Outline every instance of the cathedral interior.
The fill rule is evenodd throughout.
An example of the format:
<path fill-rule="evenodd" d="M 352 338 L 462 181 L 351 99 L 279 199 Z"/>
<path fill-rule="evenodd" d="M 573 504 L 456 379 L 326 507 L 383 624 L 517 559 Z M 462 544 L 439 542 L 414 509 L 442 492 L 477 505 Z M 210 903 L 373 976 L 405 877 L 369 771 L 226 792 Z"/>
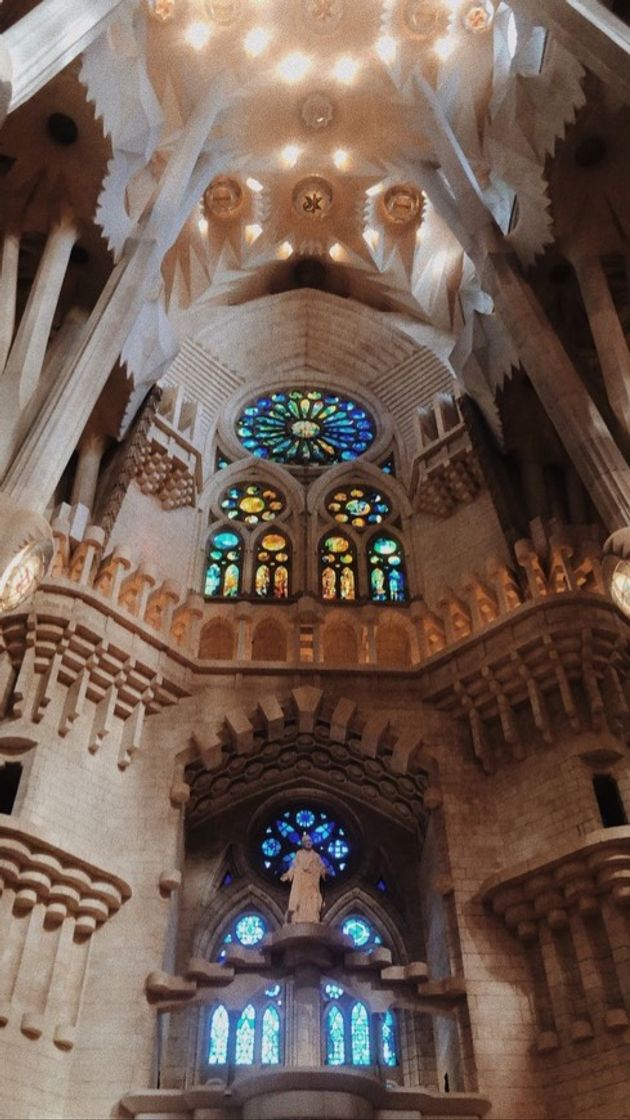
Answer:
<path fill-rule="evenodd" d="M 630 1116 L 630 88 L 629 0 L 0 0 L 0 1117 L 41 1120 L 604 1120 Z"/>

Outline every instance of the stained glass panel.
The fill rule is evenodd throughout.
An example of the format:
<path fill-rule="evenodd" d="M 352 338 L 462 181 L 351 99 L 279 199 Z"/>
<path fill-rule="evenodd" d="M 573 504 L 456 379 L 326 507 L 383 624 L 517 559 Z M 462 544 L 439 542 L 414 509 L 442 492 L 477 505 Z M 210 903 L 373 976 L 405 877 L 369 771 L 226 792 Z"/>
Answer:
<path fill-rule="evenodd" d="M 262 1065 L 276 1064 L 280 1064 L 280 1017 L 276 1007 L 267 1007 L 263 1015 L 262 1024 L 261 1061 Z"/>
<path fill-rule="evenodd" d="M 257 596 L 284 599 L 289 598 L 290 545 L 286 537 L 279 533 L 267 533 L 260 539 L 257 551 L 257 565 L 255 575 L 255 592 Z"/>
<path fill-rule="evenodd" d="M 264 828 L 259 843 L 264 868 L 276 877 L 283 874 L 291 865 L 305 832 L 310 836 L 313 846 L 324 862 L 328 877 L 335 877 L 346 871 L 351 854 L 351 843 L 345 827 L 319 808 L 297 804 L 295 808 L 286 810 L 268 822 Z"/>
<path fill-rule="evenodd" d="M 406 579 L 404 561 L 401 545 L 396 538 L 387 534 L 381 534 L 370 541 L 368 552 L 368 564 L 371 599 L 376 602 L 404 602 L 407 598 Z"/>
<path fill-rule="evenodd" d="M 345 1025 L 343 1015 L 338 1005 L 333 1004 L 326 1010 L 325 1019 L 326 1064 L 333 1065 L 340 1065 L 345 1063 Z"/>
<path fill-rule="evenodd" d="M 267 928 L 266 924 L 260 915 L 254 914 L 249 914 L 240 918 L 237 922 L 235 928 L 235 935 L 240 944 L 246 947 L 250 947 L 258 944 L 263 938 L 267 932 Z"/>
<path fill-rule="evenodd" d="M 214 533 L 210 539 L 204 591 L 205 597 L 235 597 L 239 594 L 241 577 L 242 543 L 239 536 L 233 532 L 224 530 Z"/>
<path fill-rule="evenodd" d="M 362 916 L 356 915 L 350 915 L 343 922 L 341 928 L 343 933 L 351 939 L 355 947 L 370 952 L 373 948 L 382 944 L 382 938 L 373 927 L 372 923 Z"/>
<path fill-rule="evenodd" d="M 320 558 L 321 592 L 322 598 L 327 601 L 353 601 L 356 596 L 356 569 L 354 548 L 351 543 L 346 537 L 339 535 L 332 535 L 324 538 L 320 546 Z"/>
<path fill-rule="evenodd" d="M 295 388 L 262 396 L 244 408 L 237 422 L 236 432 L 247 451 L 258 457 L 296 466 L 316 465 L 321 466 L 354 459 L 368 450 L 375 437 L 376 431 L 374 420 L 365 409 L 350 399 L 324 390 Z"/>
<path fill-rule="evenodd" d="M 227 1010 L 223 1005 L 219 1005 L 213 1012 L 210 1023 L 210 1040 L 208 1056 L 209 1065 L 219 1065 L 226 1064 L 229 1036 L 229 1018 Z"/>
<path fill-rule="evenodd" d="M 397 1040 L 396 1022 L 394 1012 L 389 1010 L 381 1017 L 381 1060 L 384 1065 L 392 1067 L 399 1064 Z"/>
<path fill-rule="evenodd" d="M 374 489 L 360 486 L 338 489 L 329 494 L 326 505 L 327 510 L 339 524 L 350 524 L 360 531 L 368 527 L 380 524 L 391 512 L 391 507 L 387 499 Z"/>
<path fill-rule="evenodd" d="M 366 1066 L 370 1064 L 370 1043 L 369 1018 L 366 1006 L 359 1002 L 353 1006 L 351 1014 L 351 1043 L 352 1065 Z"/>
<path fill-rule="evenodd" d="M 254 1060 L 255 1030 L 256 1015 L 253 1005 L 249 1004 L 242 1012 L 238 1020 L 236 1030 L 235 1059 L 236 1065 L 251 1065 Z"/>
<path fill-rule="evenodd" d="M 221 508 L 231 520 L 237 520 L 253 526 L 263 522 L 270 522 L 283 511 L 286 505 L 284 497 L 281 493 L 268 485 L 251 483 L 232 486 L 225 493 L 220 501 Z"/>
<path fill-rule="evenodd" d="M 344 993 L 344 989 L 340 985 L 330 982 L 324 985 L 324 992 L 327 999 L 339 999 Z"/>

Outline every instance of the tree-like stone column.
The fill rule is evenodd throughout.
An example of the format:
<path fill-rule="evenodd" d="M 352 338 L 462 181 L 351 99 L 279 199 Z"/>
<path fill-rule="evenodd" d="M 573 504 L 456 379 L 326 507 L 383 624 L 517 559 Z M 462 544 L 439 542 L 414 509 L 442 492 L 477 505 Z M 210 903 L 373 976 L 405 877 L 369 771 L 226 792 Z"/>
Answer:
<path fill-rule="evenodd" d="M 630 436 L 630 353 L 600 258 L 595 255 L 570 255 L 574 266 L 602 372 L 609 402 L 625 430 Z"/>

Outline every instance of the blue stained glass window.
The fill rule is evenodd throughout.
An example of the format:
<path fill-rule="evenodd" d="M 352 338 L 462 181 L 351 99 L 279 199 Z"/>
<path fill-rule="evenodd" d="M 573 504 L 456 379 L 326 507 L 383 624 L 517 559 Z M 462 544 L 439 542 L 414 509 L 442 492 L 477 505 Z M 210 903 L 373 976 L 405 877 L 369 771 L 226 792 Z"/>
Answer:
<path fill-rule="evenodd" d="M 324 986 L 325 996 L 329 999 L 339 999 L 344 993 L 344 989 L 340 985 L 330 982 Z"/>
<path fill-rule="evenodd" d="M 262 1065 L 280 1064 L 280 1017 L 276 1007 L 267 1007 L 263 1015 L 262 1024 L 261 1061 Z"/>
<path fill-rule="evenodd" d="M 341 487 L 329 494 L 326 504 L 327 510 L 340 525 L 351 525 L 360 531 L 366 528 L 380 524 L 391 512 L 391 507 L 388 500 L 375 489 L 361 486 Z"/>
<path fill-rule="evenodd" d="M 253 1005 L 249 1004 L 242 1012 L 238 1020 L 236 1030 L 235 1061 L 236 1065 L 253 1065 L 254 1057 L 255 1033 L 256 1014 Z"/>
<path fill-rule="evenodd" d="M 375 947 L 382 944 L 382 939 L 369 920 L 359 915 L 350 915 L 343 922 L 341 928 L 343 933 L 352 940 L 356 948 L 370 951 Z"/>
<path fill-rule="evenodd" d="M 325 1021 L 326 1051 L 326 1064 L 333 1065 L 340 1065 L 345 1063 L 345 1026 L 343 1014 L 338 1005 L 333 1004 L 326 1010 Z"/>
<path fill-rule="evenodd" d="M 249 525 L 256 525 L 260 522 L 267 522 L 272 521 L 284 510 L 286 503 L 284 497 L 280 492 L 265 484 L 248 483 L 236 485 L 228 488 L 221 500 L 221 508 L 230 519 L 242 521 Z"/>
<path fill-rule="evenodd" d="M 380 465 L 380 469 L 385 473 L 395 477 L 396 473 L 395 466 L 395 462 L 393 453 L 385 459 Z"/>
<path fill-rule="evenodd" d="M 263 938 L 267 930 L 266 924 L 260 915 L 252 914 L 244 916 L 237 921 L 235 928 L 235 934 L 236 938 L 243 946 L 250 947 L 258 944 Z"/>
<path fill-rule="evenodd" d="M 264 868 L 276 877 L 283 874 L 291 865 L 300 846 L 305 832 L 310 836 L 313 846 L 324 863 L 327 875 L 333 879 L 346 870 L 352 849 L 346 829 L 324 811 L 313 806 L 298 804 L 295 808 L 286 810 L 267 823 L 259 842 Z"/>
<path fill-rule="evenodd" d="M 353 1065 L 365 1066 L 370 1064 L 370 1042 L 369 1019 L 367 1008 L 363 1003 L 358 1002 L 352 1007 L 351 1018 L 351 1049 Z"/>
<path fill-rule="evenodd" d="M 274 998 L 280 995 L 281 988 L 279 984 L 273 984 L 265 989 L 265 995 L 271 998 Z"/>
<path fill-rule="evenodd" d="M 210 1023 L 210 1040 L 208 1056 L 209 1065 L 219 1065 L 226 1064 L 229 1035 L 229 1017 L 225 1006 L 219 1005 L 213 1012 Z"/>
<path fill-rule="evenodd" d="M 208 548 L 207 563 L 204 591 L 205 597 L 237 597 L 240 591 L 242 555 L 242 543 L 239 535 L 231 531 L 224 530 L 215 533 L 211 536 Z"/>
<path fill-rule="evenodd" d="M 370 541 L 368 551 L 368 573 L 371 599 L 376 602 L 404 602 L 408 599 L 404 559 L 401 546 L 396 538 L 387 534 L 382 534 L 375 537 Z"/>
<path fill-rule="evenodd" d="M 380 1040 L 381 1044 L 381 1058 L 383 1065 L 392 1067 L 399 1064 L 397 1041 L 396 1021 L 394 1013 L 389 1009 L 381 1018 L 381 1036 Z"/>
<path fill-rule="evenodd" d="M 317 389 L 292 388 L 285 391 L 262 396 L 244 408 L 237 422 L 236 431 L 245 449 L 254 456 L 296 466 L 316 465 L 321 466 L 354 459 L 366 452 L 374 440 L 376 432 L 375 422 L 368 412 L 355 402 L 341 395 Z"/>

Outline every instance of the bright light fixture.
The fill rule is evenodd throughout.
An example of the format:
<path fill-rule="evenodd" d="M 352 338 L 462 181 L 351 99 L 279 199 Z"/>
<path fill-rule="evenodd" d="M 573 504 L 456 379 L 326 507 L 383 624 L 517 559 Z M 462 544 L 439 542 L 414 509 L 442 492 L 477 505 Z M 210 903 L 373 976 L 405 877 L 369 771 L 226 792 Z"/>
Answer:
<path fill-rule="evenodd" d="M 285 56 L 278 66 L 278 72 L 281 78 L 288 82 L 297 82 L 304 78 L 311 66 L 311 62 L 309 58 L 301 52 L 295 51 Z"/>
<path fill-rule="evenodd" d="M 341 243 L 335 242 L 329 248 L 328 252 L 331 259 L 338 263 L 342 262 L 346 259 L 347 255 Z"/>
<path fill-rule="evenodd" d="M 263 231 L 262 227 L 258 222 L 245 226 L 245 237 L 248 244 L 251 245 L 256 241 Z"/>
<path fill-rule="evenodd" d="M 350 156 L 346 149 L 339 148 L 334 153 L 333 160 L 338 170 L 343 171 L 349 167 L 350 163 Z"/>
<path fill-rule="evenodd" d="M 293 247 L 290 241 L 284 241 L 277 249 L 276 254 L 277 258 L 283 260 L 290 258 L 293 252 Z"/>
<path fill-rule="evenodd" d="M 393 64 L 396 58 L 397 50 L 397 42 L 395 38 L 388 34 L 384 34 L 376 41 L 375 48 L 376 52 L 384 64 L 389 65 Z"/>
<path fill-rule="evenodd" d="M 245 181 L 248 188 L 255 193 L 260 193 L 264 189 L 263 185 L 260 181 L 253 177 L 248 177 Z"/>
<path fill-rule="evenodd" d="M 359 69 L 359 64 L 356 60 L 349 56 L 342 56 L 336 63 L 333 69 L 334 77 L 339 81 L 345 84 L 350 84 L 354 81 Z"/>
<path fill-rule="evenodd" d="M 369 227 L 363 231 L 363 238 L 370 249 L 374 251 L 377 247 L 379 242 L 379 231 L 373 228 Z"/>
<path fill-rule="evenodd" d="M 293 144 L 289 144 L 283 148 L 280 154 L 281 161 L 284 167 L 288 169 L 293 168 L 297 162 L 301 151 L 300 146 Z"/>
<path fill-rule="evenodd" d="M 211 30 L 209 25 L 202 21 L 196 21 L 188 25 L 184 33 L 184 37 L 190 46 L 196 50 L 200 50 L 204 48 L 208 42 L 211 36 Z"/>
<path fill-rule="evenodd" d="M 382 193 L 384 189 L 384 184 L 382 181 L 375 184 L 366 190 L 366 195 L 369 197 L 374 197 Z"/>
<path fill-rule="evenodd" d="M 442 62 L 448 59 L 452 53 L 455 45 L 454 39 L 451 35 L 447 35 L 436 41 L 433 48 L 435 54 Z"/>
<path fill-rule="evenodd" d="M 201 216 L 198 220 L 198 227 L 200 234 L 205 235 L 207 234 L 209 226 L 208 220 L 205 216 Z"/>
<path fill-rule="evenodd" d="M 252 29 L 247 33 L 244 39 L 244 47 L 247 54 L 251 57 L 256 57 L 262 53 L 270 43 L 272 37 L 271 33 L 268 29 L 259 26 Z"/>

